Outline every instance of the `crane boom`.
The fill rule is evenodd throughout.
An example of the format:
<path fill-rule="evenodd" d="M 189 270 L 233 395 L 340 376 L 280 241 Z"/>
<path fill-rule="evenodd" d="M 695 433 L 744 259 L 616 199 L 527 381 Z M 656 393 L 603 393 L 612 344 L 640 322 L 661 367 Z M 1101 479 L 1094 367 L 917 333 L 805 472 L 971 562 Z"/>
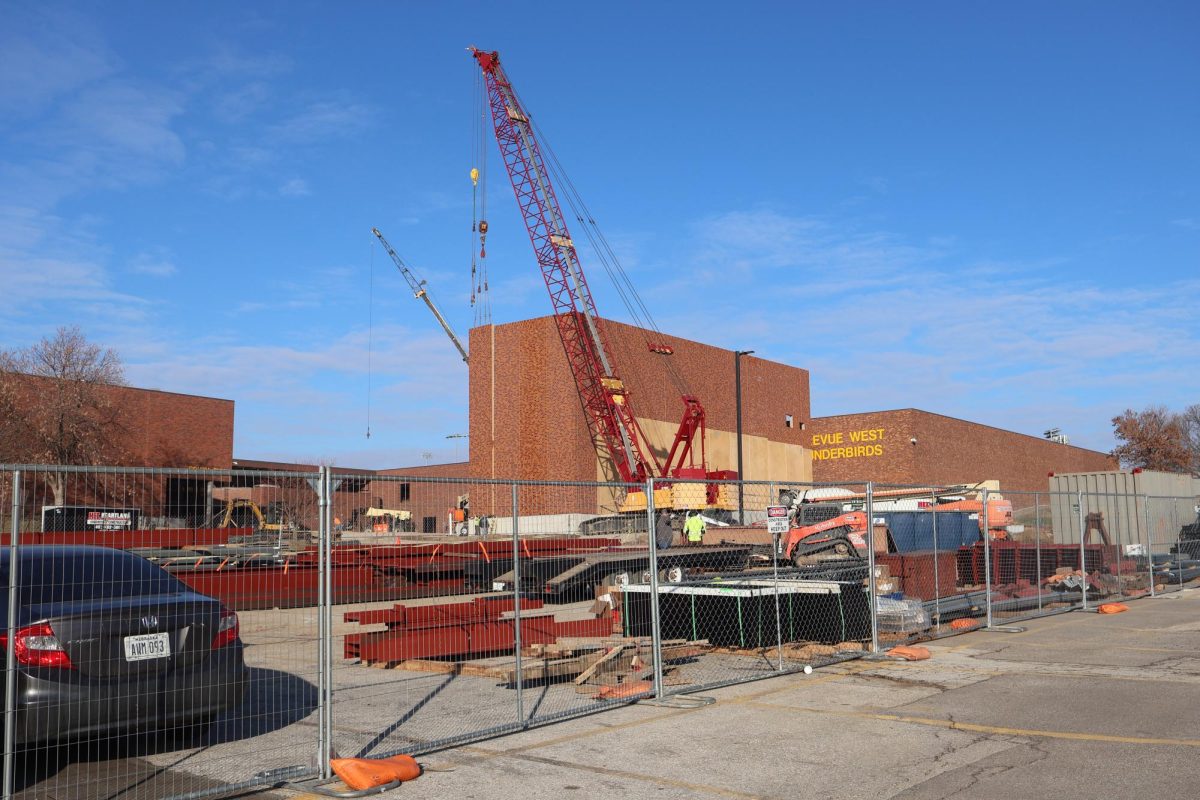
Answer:
<path fill-rule="evenodd" d="M 499 53 L 470 49 L 484 75 L 495 136 L 551 300 L 558 329 L 596 447 L 608 454 L 621 481 L 640 483 L 652 476 L 664 477 L 677 474 L 685 458 L 694 458 L 693 439 L 699 438 L 702 463 L 704 443 L 704 409 L 694 396 L 684 395 L 685 413 L 666 463 L 660 463 L 649 446 L 634 413 L 629 394 L 614 368 L 604 331 L 531 123 L 500 63 Z"/>
<path fill-rule="evenodd" d="M 424 285 L 426 281 L 417 279 L 409 268 L 387 241 L 378 228 L 372 228 L 372 233 L 378 238 L 385 250 L 392 259 L 414 293 L 414 297 L 423 301 L 437 320 L 459 352 L 465 364 L 469 362 L 468 354 L 465 348 L 430 296 Z"/>

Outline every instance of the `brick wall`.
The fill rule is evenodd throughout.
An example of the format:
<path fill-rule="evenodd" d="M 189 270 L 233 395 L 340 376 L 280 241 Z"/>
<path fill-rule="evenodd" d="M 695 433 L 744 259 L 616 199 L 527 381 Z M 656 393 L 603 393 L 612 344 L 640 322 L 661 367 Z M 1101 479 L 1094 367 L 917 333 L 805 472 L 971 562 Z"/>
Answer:
<path fill-rule="evenodd" d="M 125 454 L 116 465 L 125 466 L 230 468 L 232 463 L 234 402 L 229 400 L 130 387 L 107 386 L 98 388 L 105 393 L 116 412 L 116 423 L 111 430 L 117 449 Z M 21 402 L 36 403 L 41 393 L 52 391 L 57 379 L 9 374 L 20 384 Z"/>
<path fill-rule="evenodd" d="M 542 480 L 595 481 L 602 475 L 553 316 L 477 328 L 470 332 L 470 468 L 472 476 Z M 684 409 L 669 364 L 704 405 L 712 448 L 708 460 L 710 469 L 736 469 L 729 437 L 720 433 L 736 431 L 734 357 L 733 352 L 672 336 L 648 334 L 636 327 L 604 320 L 605 334 L 633 404 L 659 459 L 665 458 Z M 748 439 L 762 440 L 762 464 L 768 463 L 767 443 L 790 446 L 801 455 L 807 436 L 802 428 L 810 416 L 808 371 L 750 356 L 742 358 L 743 432 Z M 547 489 L 531 487 L 522 490 L 522 513 L 596 512 L 598 500 L 595 489 L 558 487 Z M 649 353 L 645 338 L 673 347 L 674 355 L 666 356 Z M 808 479 L 807 456 L 794 459 L 800 474 L 780 477 L 795 480 Z M 511 503 L 501 499 L 491 513 L 505 516 Z M 792 428 L 785 425 L 786 415 L 792 416 Z"/>
<path fill-rule="evenodd" d="M 478 513 L 475 504 L 484 500 L 481 489 L 466 482 L 469 477 L 469 465 L 465 462 L 382 470 L 367 484 L 361 496 L 368 504 L 412 511 L 415 531 L 422 532 L 426 518 L 433 518 L 436 533 L 446 533 L 448 511 L 456 506 L 458 497 L 469 493 L 473 508 L 471 513 Z M 441 479 L 436 481 L 417 480 L 422 479 Z M 507 494 L 508 487 L 502 489 Z"/>
<path fill-rule="evenodd" d="M 943 485 L 997 479 L 1002 491 L 1046 491 L 1048 472 L 1091 471 L 1114 469 L 1117 465 L 1107 454 L 920 410 L 906 409 L 815 418 L 810 424 L 808 445 L 813 448 L 813 476 L 818 483 L 863 480 L 908 484 Z"/>
<path fill-rule="evenodd" d="M 127 446 L 134 452 L 136 463 L 154 466 L 181 466 L 229 469 L 232 464 L 234 426 L 234 402 L 230 400 L 133 388 L 110 388 L 127 415 Z"/>

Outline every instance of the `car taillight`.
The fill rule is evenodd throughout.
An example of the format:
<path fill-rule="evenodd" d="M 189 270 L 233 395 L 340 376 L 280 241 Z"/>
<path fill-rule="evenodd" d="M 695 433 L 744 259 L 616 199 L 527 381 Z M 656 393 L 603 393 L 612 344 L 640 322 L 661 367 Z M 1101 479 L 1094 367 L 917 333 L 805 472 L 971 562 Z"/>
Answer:
<path fill-rule="evenodd" d="M 49 624 L 41 623 L 18 629 L 14 638 L 14 654 L 16 663 L 26 666 L 73 669 L 74 666 L 60 641 Z M 7 650 L 8 642 L 7 634 L 0 633 L 0 649 Z"/>
<path fill-rule="evenodd" d="M 235 612 L 222 608 L 217 632 L 212 642 L 211 649 L 217 649 L 236 641 L 239 636 L 239 621 Z"/>

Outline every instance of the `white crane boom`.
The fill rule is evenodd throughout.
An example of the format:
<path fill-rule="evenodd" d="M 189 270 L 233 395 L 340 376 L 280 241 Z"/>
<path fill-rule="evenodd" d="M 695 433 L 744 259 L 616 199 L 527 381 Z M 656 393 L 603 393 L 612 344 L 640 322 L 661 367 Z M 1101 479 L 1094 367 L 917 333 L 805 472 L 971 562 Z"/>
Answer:
<path fill-rule="evenodd" d="M 386 251 L 390 256 L 412 289 L 414 297 L 424 302 L 458 350 L 465 364 L 470 362 L 467 351 L 449 324 L 433 301 L 425 287 L 426 281 L 417 278 L 403 260 L 390 245 L 378 228 L 372 228 L 372 232 L 379 240 Z"/>

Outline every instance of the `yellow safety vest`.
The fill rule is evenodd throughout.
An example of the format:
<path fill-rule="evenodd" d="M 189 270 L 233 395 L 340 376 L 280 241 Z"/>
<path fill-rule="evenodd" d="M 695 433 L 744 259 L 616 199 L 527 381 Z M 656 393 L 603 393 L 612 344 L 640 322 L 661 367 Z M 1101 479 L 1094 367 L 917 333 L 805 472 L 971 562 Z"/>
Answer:
<path fill-rule="evenodd" d="M 705 528 L 705 522 L 698 516 L 687 518 L 684 529 L 689 542 L 697 542 L 701 541 Z"/>

